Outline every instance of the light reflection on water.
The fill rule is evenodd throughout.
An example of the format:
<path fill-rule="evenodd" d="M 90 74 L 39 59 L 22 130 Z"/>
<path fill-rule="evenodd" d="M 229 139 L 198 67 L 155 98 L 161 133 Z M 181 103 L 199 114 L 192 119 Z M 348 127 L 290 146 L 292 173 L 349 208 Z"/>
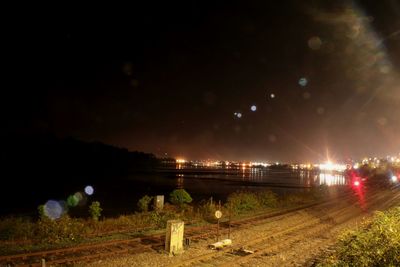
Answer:
<path fill-rule="evenodd" d="M 129 212 L 132 212 L 132 203 L 135 203 L 146 194 L 150 196 L 159 195 L 163 195 L 168 199 L 169 194 L 175 189 L 185 189 L 192 197 L 195 203 L 212 197 L 225 202 L 228 195 L 236 191 L 243 191 L 260 192 L 266 190 L 270 190 L 278 195 L 302 192 L 307 192 L 313 186 L 317 186 L 321 184 L 333 185 L 337 184 L 339 185 L 344 184 L 345 179 L 342 175 L 333 173 L 321 173 L 316 171 L 284 169 L 248 168 L 213 169 L 209 168 L 185 169 L 179 169 L 175 168 L 162 170 L 157 173 L 130 175 L 123 182 L 115 183 L 104 182 L 104 184 L 93 185 L 96 189 L 96 197 L 103 205 L 103 211 L 106 216 Z"/>
<path fill-rule="evenodd" d="M 269 186 L 309 187 L 323 185 L 331 186 L 336 185 L 346 185 L 346 180 L 343 174 L 336 172 L 322 172 L 314 170 L 302 170 L 280 169 L 254 168 L 244 168 L 242 167 L 237 169 L 207 169 L 192 171 L 179 169 L 176 175 L 176 188 L 184 188 L 184 183 L 189 184 L 195 180 L 212 180 L 224 182 L 240 182 L 255 186 Z"/>
<path fill-rule="evenodd" d="M 184 174 L 178 174 L 177 177 L 176 183 L 176 187 L 179 189 L 183 189 L 184 187 Z"/>
<path fill-rule="evenodd" d="M 346 184 L 345 177 L 341 174 L 324 173 L 320 173 L 319 176 L 319 184 L 324 184 L 329 186 L 334 185 L 344 185 Z"/>

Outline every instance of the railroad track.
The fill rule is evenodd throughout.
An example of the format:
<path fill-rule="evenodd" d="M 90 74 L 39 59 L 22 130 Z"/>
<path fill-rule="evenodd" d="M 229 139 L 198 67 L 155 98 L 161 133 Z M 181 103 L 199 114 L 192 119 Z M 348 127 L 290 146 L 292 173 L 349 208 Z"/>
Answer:
<path fill-rule="evenodd" d="M 151 250 L 151 247 L 142 244 L 140 238 L 134 238 L 136 239 L 122 240 L 116 240 L 93 244 L 87 244 L 66 248 L 42 251 L 36 252 L 24 253 L 13 255 L 0 256 L 0 266 L 10 266 L 29 267 L 42 266 L 42 261 L 44 260 L 46 264 L 52 265 L 61 264 L 72 264 L 78 262 L 86 262 L 100 259 L 112 256 L 130 253 L 139 253 Z"/>
<path fill-rule="evenodd" d="M 276 226 L 270 230 L 260 232 L 259 237 L 243 243 L 220 250 L 212 251 L 198 256 L 179 264 L 175 264 L 172 266 L 220 266 L 229 267 L 250 261 L 252 258 L 265 255 L 273 255 L 281 250 L 288 249 L 293 243 L 298 242 L 305 238 L 312 238 L 331 231 L 340 225 L 350 220 L 357 218 L 359 216 L 344 212 L 345 215 L 337 216 L 345 210 L 341 209 L 329 214 L 325 214 L 319 217 L 294 221 L 292 225 L 286 225 L 283 227 Z M 253 253 L 243 254 L 243 248 L 253 251 Z"/>
<path fill-rule="evenodd" d="M 345 200 L 350 200 L 355 197 L 349 193 L 321 202 L 315 202 L 296 207 L 264 213 L 241 219 L 230 221 L 232 222 L 227 221 L 227 220 L 220 222 L 220 234 L 227 234 L 230 227 L 232 232 L 249 226 L 253 226 L 261 224 L 268 223 L 287 217 L 294 216 L 296 211 L 301 211 L 319 207 L 320 208 L 327 207 L 335 205 L 338 199 Z M 195 227 L 185 228 L 185 238 L 191 239 L 193 241 L 217 238 L 217 232 L 215 224 L 213 225 L 197 226 Z M 160 246 L 164 245 L 165 233 L 161 234 L 148 236 L 147 237 L 143 236 L 142 241 L 152 244 L 155 249 Z"/>
<path fill-rule="evenodd" d="M 164 244 L 165 234 L 157 234 L 159 235 L 143 236 L 139 238 L 109 241 L 93 244 L 78 245 L 73 247 L 11 255 L 0 256 L 0 266 L 41 266 L 43 258 L 47 264 L 67 264 L 79 262 L 87 262 L 101 259 L 116 255 L 140 253 L 147 251 L 163 249 Z M 226 222 L 221 223 L 220 235 L 224 235 L 229 231 L 234 231 L 248 227 L 272 222 L 280 220 L 286 217 L 296 216 L 297 212 L 299 212 L 313 208 L 328 206 L 333 204 L 335 200 L 330 200 L 325 202 L 313 203 L 303 206 L 265 214 L 258 215 L 252 217 L 234 221 L 230 223 Z M 193 241 L 216 238 L 216 230 L 215 226 L 204 226 L 185 228 L 185 237 Z"/>
<path fill-rule="evenodd" d="M 270 266 L 265 262 L 268 258 L 278 255 L 282 252 L 289 251 L 294 244 L 300 243 L 306 240 L 313 240 L 313 238 L 322 238 L 328 235 L 339 232 L 347 225 L 353 224 L 365 215 L 371 215 L 360 209 L 356 213 L 353 205 L 349 205 L 345 200 L 342 206 L 338 207 L 329 202 L 316 205 L 309 209 L 300 210 L 297 212 L 306 211 L 311 217 L 308 219 L 294 221 L 292 225 L 287 224 L 283 227 L 276 225 L 272 228 L 258 232 L 258 238 L 241 243 L 221 250 L 211 251 L 177 264 L 173 264 L 174 267 L 181 266 L 221 266 L 228 267 L 237 266 L 247 263 L 248 266 L 257 265 L 261 265 L 250 261 L 255 258 L 263 258 L 262 265 Z M 374 208 L 379 208 L 374 200 L 382 201 L 386 204 L 379 206 L 385 208 L 397 203 L 395 199 L 384 196 L 379 193 L 373 193 L 364 200 L 374 203 L 370 206 Z M 283 217 L 278 216 L 271 222 L 283 219 L 286 215 L 281 216 Z M 253 252 L 248 254 L 243 248 Z"/>
<path fill-rule="evenodd" d="M 247 218 L 236 220 L 231 222 L 227 221 L 223 221 L 220 225 L 220 235 L 227 235 L 229 231 L 233 232 L 247 227 L 266 223 L 270 223 L 274 221 L 280 220 L 285 217 L 295 216 L 296 212 L 309 209 L 313 207 L 326 205 L 332 202 L 331 201 L 323 202 L 317 202 L 293 208 L 258 215 Z M 217 231 L 215 225 L 206 225 L 204 226 L 200 226 L 185 228 L 185 238 L 195 242 L 200 240 L 217 239 Z M 154 250 L 159 250 L 163 249 L 165 240 L 165 233 L 160 234 L 148 236 L 142 236 L 142 243 L 147 245 L 151 245 Z"/>
<path fill-rule="evenodd" d="M 117 255 L 121 255 L 131 253 L 140 253 L 153 250 L 158 250 L 163 249 L 164 244 L 165 234 L 157 234 L 159 235 L 146 236 L 139 238 L 109 241 L 93 244 L 85 244 L 72 247 L 49 250 L 11 255 L 0 256 L 0 266 L 42 266 L 42 260 L 45 260 L 46 264 L 50 265 L 63 264 L 68 264 L 80 262 L 88 262 Z M 246 227 L 249 225 L 262 224 L 266 219 L 278 220 L 284 216 L 294 216 L 294 212 L 309 208 L 318 205 L 316 203 L 305 206 L 267 214 L 232 222 L 231 227 L 232 231 Z M 185 237 L 194 241 L 202 239 L 216 238 L 215 226 L 200 226 L 196 227 L 187 228 L 185 232 Z M 228 223 L 221 223 L 221 234 L 226 234 L 229 228 Z"/>

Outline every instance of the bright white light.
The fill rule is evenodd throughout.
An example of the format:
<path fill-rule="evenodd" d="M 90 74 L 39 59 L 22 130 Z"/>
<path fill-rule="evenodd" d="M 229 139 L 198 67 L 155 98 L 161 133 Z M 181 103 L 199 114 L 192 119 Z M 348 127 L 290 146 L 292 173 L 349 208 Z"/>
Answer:
<path fill-rule="evenodd" d="M 242 117 L 242 113 L 238 112 L 234 112 L 234 116 L 238 118 L 241 118 Z"/>
<path fill-rule="evenodd" d="M 92 186 L 88 185 L 89 186 L 86 186 L 84 190 L 87 195 L 92 195 L 94 192 L 94 190 Z"/>
<path fill-rule="evenodd" d="M 392 182 L 397 182 L 398 180 L 396 176 L 394 174 L 391 178 Z"/>
<path fill-rule="evenodd" d="M 176 163 L 181 163 L 181 164 L 186 162 L 186 160 L 184 159 L 176 159 Z"/>
<path fill-rule="evenodd" d="M 354 184 L 354 186 L 358 187 L 360 184 L 360 182 L 359 181 L 355 181 Z"/>
<path fill-rule="evenodd" d="M 273 94 L 270 94 L 270 98 L 275 98 L 275 94 L 271 93 Z"/>
<path fill-rule="evenodd" d="M 320 170 L 335 171 L 344 171 L 346 169 L 346 165 L 340 164 L 336 164 L 329 162 L 322 164 L 319 165 Z"/>
<path fill-rule="evenodd" d="M 255 112 L 257 110 L 257 106 L 256 105 L 252 105 L 250 109 L 251 109 L 251 111 Z"/>
<path fill-rule="evenodd" d="M 251 162 L 250 165 L 250 167 L 255 166 L 261 166 L 266 167 L 270 165 L 268 163 L 260 162 Z"/>

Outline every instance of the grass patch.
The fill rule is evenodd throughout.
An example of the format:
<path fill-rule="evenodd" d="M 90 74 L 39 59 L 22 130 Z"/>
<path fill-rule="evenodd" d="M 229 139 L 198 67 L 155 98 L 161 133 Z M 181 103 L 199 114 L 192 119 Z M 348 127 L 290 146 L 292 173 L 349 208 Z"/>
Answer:
<path fill-rule="evenodd" d="M 364 222 L 360 228 L 348 231 L 341 235 L 335 249 L 335 253 L 318 264 L 318 266 L 400 266 L 400 207 L 396 207 L 384 212 L 377 212 L 373 218 Z"/>
<path fill-rule="evenodd" d="M 272 191 L 264 191 L 255 193 L 242 191 L 232 193 L 228 198 L 226 203 L 222 203 L 221 207 L 212 199 L 201 201 L 199 205 L 194 206 L 181 202 L 174 205 L 165 202 L 163 210 L 144 211 L 128 215 L 122 215 L 116 218 L 107 218 L 100 220 L 73 218 L 65 215 L 58 219 L 52 220 L 42 215 L 37 221 L 28 218 L 14 217 L 0 219 L 0 254 L 10 254 L 56 248 L 116 238 L 124 238 L 153 233 L 162 233 L 165 229 L 167 221 L 171 219 L 180 219 L 191 225 L 202 225 L 216 222 L 215 211 L 221 208 L 223 215 L 222 220 L 242 218 L 263 212 L 267 212 L 302 204 L 316 200 L 315 191 L 302 194 L 290 195 L 280 199 Z M 149 205 L 147 199 L 145 204 Z"/>

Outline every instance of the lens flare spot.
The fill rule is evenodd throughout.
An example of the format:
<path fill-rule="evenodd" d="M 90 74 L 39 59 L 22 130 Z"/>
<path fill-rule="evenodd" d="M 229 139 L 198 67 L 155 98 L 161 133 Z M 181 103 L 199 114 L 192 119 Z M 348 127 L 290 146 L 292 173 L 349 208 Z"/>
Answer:
<path fill-rule="evenodd" d="M 60 218 L 61 216 L 64 212 L 64 210 L 58 201 L 52 200 L 50 200 L 46 202 L 44 206 L 44 212 L 47 217 L 53 220 Z"/>
<path fill-rule="evenodd" d="M 308 44 L 309 48 L 313 49 L 311 50 L 316 50 L 320 49 L 321 45 L 322 45 L 322 41 L 321 40 L 318 36 L 313 36 L 315 37 L 311 37 L 308 41 Z"/>
<path fill-rule="evenodd" d="M 77 206 L 79 202 L 79 200 L 75 195 L 71 195 L 67 198 L 67 202 L 68 206 L 73 207 Z"/>
<path fill-rule="evenodd" d="M 300 86 L 304 87 L 308 84 L 308 80 L 304 77 L 302 78 L 300 78 L 298 83 L 299 83 Z"/>
<path fill-rule="evenodd" d="M 84 190 L 87 195 L 93 195 L 94 191 L 94 188 L 92 186 L 88 185 L 89 186 L 86 186 Z"/>

